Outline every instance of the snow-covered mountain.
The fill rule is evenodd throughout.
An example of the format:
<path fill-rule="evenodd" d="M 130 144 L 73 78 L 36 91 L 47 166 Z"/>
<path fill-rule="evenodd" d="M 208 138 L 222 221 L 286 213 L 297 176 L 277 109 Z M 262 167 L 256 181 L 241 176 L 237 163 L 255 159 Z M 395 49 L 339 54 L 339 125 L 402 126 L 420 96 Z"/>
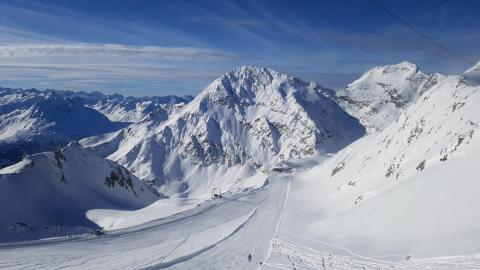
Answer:
<path fill-rule="evenodd" d="M 154 181 L 167 193 L 188 195 L 192 192 L 205 192 L 210 189 L 212 179 L 219 178 L 218 172 L 232 167 L 244 165 L 267 168 L 279 162 L 291 159 L 307 157 L 318 151 L 325 153 L 336 152 L 364 134 L 364 129 L 358 121 L 346 113 L 334 102 L 322 94 L 322 88 L 314 83 L 308 83 L 266 68 L 241 67 L 223 75 L 208 86 L 192 101 L 165 122 L 161 122 L 156 119 L 139 122 L 117 132 L 83 140 L 82 144 L 95 150 L 129 169 L 139 178 Z"/>
<path fill-rule="evenodd" d="M 23 155 L 54 149 L 65 145 L 71 140 L 114 131 L 123 128 L 125 124 L 114 123 L 100 113 L 84 106 L 80 100 L 68 99 L 54 91 L 40 91 L 33 89 L 9 89 L 1 88 L 0 93 L 0 167 L 20 161 Z"/>
<path fill-rule="evenodd" d="M 477 166 L 480 162 L 480 106 L 480 73 L 477 66 L 458 76 L 443 77 L 425 91 L 392 123 L 379 132 L 370 134 L 345 148 L 329 160 L 296 180 L 298 193 L 292 197 L 293 204 L 303 208 L 304 217 L 311 217 L 305 225 L 310 234 L 362 254 L 413 254 L 421 256 L 467 254 L 477 252 L 480 239 L 480 220 L 477 207 L 480 203 Z"/>
<path fill-rule="evenodd" d="M 39 238 L 88 231 L 99 227 L 85 217 L 86 212 L 91 209 L 137 209 L 145 206 L 163 197 L 158 192 L 133 175 L 124 168 L 111 161 L 106 160 L 83 148 L 77 142 L 72 142 L 63 149 L 52 152 L 46 152 L 28 156 L 19 163 L 0 170 L 0 241 Z"/>
<path fill-rule="evenodd" d="M 440 80 L 442 76 L 438 74 L 426 75 L 414 64 L 407 62 L 402 62 L 394 65 L 376 67 L 364 73 L 361 77 L 350 84 L 345 88 L 336 93 L 336 101 L 350 114 L 359 119 L 362 124 L 366 127 L 368 131 L 377 131 L 382 129 L 397 119 L 401 112 L 420 96 L 425 91 Z"/>
<path fill-rule="evenodd" d="M 172 95 L 166 96 L 158 96 L 136 97 L 130 96 L 126 97 L 119 94 L 105 95 L 98 92 L 84 92 L 62 91 L 57 91 L 63 96 L 67 98 L 81 98 L 86 106 L 96 110 L 108 117 L 111 121 L 120 122 L 137 122 L 142 120 L 152 114 L 163 114 L 166 120 L 171 113 L 176 112 L 183 105 L 191 101 L 194 97 L 186 95 L 181 97 Z"/>

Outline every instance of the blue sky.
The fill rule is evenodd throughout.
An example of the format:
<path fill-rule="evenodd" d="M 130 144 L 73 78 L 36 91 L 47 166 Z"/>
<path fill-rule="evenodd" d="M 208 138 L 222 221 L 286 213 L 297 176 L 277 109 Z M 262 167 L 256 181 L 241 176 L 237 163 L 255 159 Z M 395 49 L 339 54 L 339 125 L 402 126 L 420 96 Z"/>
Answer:
<path fill-rule="evenodd" d="M 265 66 L 334 88 L 340 87 L 354 79 L 365 70 L 377 65 L 393 64 L 405 60 L 415 63 L 427 72 L 460 73 L 469 66 L 432 45 L 367 0 L 295 1 L 234 1 L 222 0 L 200 1 L 126 1 L 114 0 L 92 1 L 73 1 L 61 0 L 39 1 L 7 0 L 0 3 L 0 86 L 29 88 L 27 87 L 81 90 L 98 90 L 108 93 L 116 92 L 128 95 L 196 94 L 212 80 L 236 66 L 245 65 Z M 405 0 L 401 1 L 378 0 L 382 4 L 443 45 L 476 62 L 480 59 L 480 26 L 480 1 Z"/>

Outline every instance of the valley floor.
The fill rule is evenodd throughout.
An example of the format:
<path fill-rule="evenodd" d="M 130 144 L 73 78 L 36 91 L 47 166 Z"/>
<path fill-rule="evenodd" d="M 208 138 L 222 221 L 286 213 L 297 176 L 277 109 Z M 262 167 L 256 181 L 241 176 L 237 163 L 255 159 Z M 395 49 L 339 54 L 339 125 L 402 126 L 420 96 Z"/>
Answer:
<path fill-rule="evenodd" d="M 284 213 L 295 210 L 288 203 L 288 196 L 292 175 L 274 175 L 269 177 L 269 184 L 261 188 L 249 190 L 242 193 L 228 195 L 224 198 L 205 202 L 196 207 L 164 218 L 127 228 L 108 232 L 102 236 L 85 235 L 70 237 L 69 239 L 55 238 L 36 241 L 11 243 L 0 245 L 0 269 L 190 269 L 480 269 L 480 255 L 431 258 L 427 259 L 408 258 L 404 255 L 381 257 L 364 257 L 341 247 L 302 235 L 302 231 L 289 231 L 289 227 L 285 225 Z M 249 263 L 247 259 L 248 254 L 252 254 L 253 260 Z"/>

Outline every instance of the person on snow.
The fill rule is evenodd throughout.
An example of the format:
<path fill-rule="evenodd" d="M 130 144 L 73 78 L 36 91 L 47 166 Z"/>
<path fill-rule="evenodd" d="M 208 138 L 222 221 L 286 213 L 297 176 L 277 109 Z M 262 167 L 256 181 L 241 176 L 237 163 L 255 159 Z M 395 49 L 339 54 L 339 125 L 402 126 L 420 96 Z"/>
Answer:
<path fill-rule="evenodd" d="M 251 262 L 252 260 L 252 256 L 250 253 L 248 256 L 248 262 Z"/>

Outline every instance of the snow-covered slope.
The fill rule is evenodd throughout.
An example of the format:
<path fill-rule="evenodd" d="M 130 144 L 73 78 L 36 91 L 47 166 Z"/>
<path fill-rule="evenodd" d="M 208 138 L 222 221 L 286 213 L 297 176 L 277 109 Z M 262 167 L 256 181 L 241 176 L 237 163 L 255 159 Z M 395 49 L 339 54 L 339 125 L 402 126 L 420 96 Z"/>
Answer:
<path fill-rule="evenodd" d="M 318 150 L 324 153 L 335 152 L 364 134 L 364 129 L 357 120 L 345 113 L 338 105 L 322 94 L 322 88 L 314 83 L 307 83 L 295 78 L 265 68 L 241 67 L 223 75 L 213 82 L 179 112 L 165 122 L 160 122 L 156 119 L 143 121 L 111 134 L 83 140 L 82 144 L 95 149 L 101 154 L 128 168 L 140 178 L 154 181 L 170 194 L 181 193 L 189 196 L 192 191 L 204 193 L 209 189 L 214 178 L 226 178 L 218 181 L 236 181 L 224 175 L 228 168 L 243 166 L 268 168 L 277 163 L 294 158 L 302 158 L 312 155 Z"/>
<path fill-rule="evenodd" d="M 138 179 L 124 168 L 111 161 L 103 159 L 88 150 L 83 148 L 77 142 L 73 142 L 61 150 L 31 155 L 15 165 L 0 170 L 0 241 L 4 241 L 37 238 L 91 230 L 99 226 L 86 218 L 86 212 L 91 209 L 136 209 L 146 206 L 162 197 L 151 187 Z"/>
<path fill-rule="evenodd" d="M 480 239 L 480 220 L 477 207 L 480 203 L 478 174 L 477 167 L 480 162 L 480 139 L 479 135 L 480 115 L 480 73 L 474 68 L 462 75 L 445 77 L 426 91 L 407 109 L 400 116 L 398 121 L 391 124 L 382 131 L 368 135 L 352 144 L 321 165 L 295 180 L 292 202 L 298 208 L 290 213 L 294 229 L 349 249 L 360 254 L 412 254 L 416 256 L 467 254 L 477 252 Z M 295 225 L 300 219 L 306 222 L 301 230 Z"/>
<path fill-rule="evenodd" d="M 86 92 L 82 91 L 78 92 L 70 91 L 54 90 L 65 98 L 74 99 L 81 99 L 84 104 L 88 107 L 96 110 L 108 117 L 111 121 L 120 122 L 138 122 L 150 116 L 150 114 L 163 114 L 166 119 L 172 113 L 178 111 L 180 107 L 189 102 L 194 98 L 188 95 L 184 96 L 177 96 L 173 95 L 163 96 L 156 96 L 136 97 L 130 96 L 126 97 L 119 94 L 105 95 L 99 92 Z"/>
<path fill-rule="evenodd" d="M 358 79 L 350 84 L 344 89 L 340 90 L 336 95 L 337 102 L 350 114 L 358 118 L 368 131 L 375 131 L 380 130 L 397 119 L 401 112 L 411 104 L 416 98 L 433 85 L 442 77 L 438 74 L 426 75 L 415 65 L 407 62 L 403 62 L 393 65 L 376 67 L 366 72 Z"/>
<path fill-rule="evenodd" d="M 2 88 L 0 92 L 0 167 L 18 162 L 24 154 L 29 154 L 53 149 L 66 144 L 73 139 L 77 139 L 118 130 L 126 125 L 112 122 L 102 114 L 92 109 L 86 107 L 78 100 L 66 99 L 54 91 L 40 91 L 33 89 L 24 90 L 20 89 L 8 89 Z"/>

